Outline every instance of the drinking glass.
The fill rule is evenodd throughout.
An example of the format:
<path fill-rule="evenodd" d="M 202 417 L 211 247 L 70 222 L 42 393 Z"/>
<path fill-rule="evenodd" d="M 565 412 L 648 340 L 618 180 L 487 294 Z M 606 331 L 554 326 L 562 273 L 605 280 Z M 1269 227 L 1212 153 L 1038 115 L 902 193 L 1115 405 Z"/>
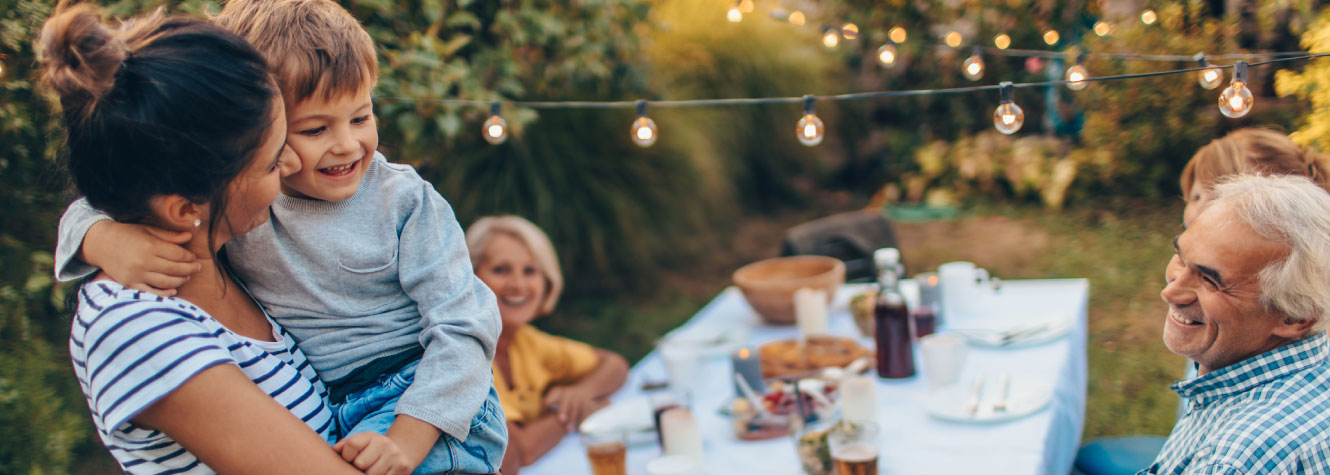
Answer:
<path fill-rule="evenodd" d="M 830 431 L 827 437 L 835 475 L 877 475 L 879 449 L 878 442 L 878 425 L 872 422 L 848 421 L 842 420 L 831 427 Z"/>
<path fill-rule="evenodd" d="M 606 431 L 595 433 L 583 433 L 581 439 L 586 450 L 592 475 L 626 475 L 626 456 L 627 446 L 624 431 Z"/>

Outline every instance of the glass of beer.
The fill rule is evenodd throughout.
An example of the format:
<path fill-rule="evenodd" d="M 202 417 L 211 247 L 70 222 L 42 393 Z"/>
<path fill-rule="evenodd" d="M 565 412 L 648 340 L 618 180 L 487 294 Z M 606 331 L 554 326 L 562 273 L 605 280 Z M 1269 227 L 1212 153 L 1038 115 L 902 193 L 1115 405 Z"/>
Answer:
<path fill-rule="evenodd" d="M 592 475 L 626 475 L 626 458 L 627 446 L 624 431 L 607 431 L 603 432 L 582 434 L 581 439 L 586 450 Z"/>
<path fill-rule="evenodd" d="M 878 425 L 871 422 L 853 422 L 842 420 L 835 424 L 831 429 L 828 435 L 828 445 L 834 468 L 834 475 L 877 475 L 879 449 L 878 442 Z"/>

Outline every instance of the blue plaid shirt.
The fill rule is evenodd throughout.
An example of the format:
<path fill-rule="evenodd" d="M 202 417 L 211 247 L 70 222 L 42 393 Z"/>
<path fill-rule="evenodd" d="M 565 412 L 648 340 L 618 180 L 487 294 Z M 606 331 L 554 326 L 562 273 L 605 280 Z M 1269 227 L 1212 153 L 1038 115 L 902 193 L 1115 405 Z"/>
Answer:
<path fill-rule="evenodd" d="M 1222 368 L 1208 374 L 1173 384 L 1171 388 L 1188 401 L 1188 411 L 1177 423 L 1154 464 L 1137 474 L 1211 474 L 1330 473 L 1330 390 L 1330 368 L 1327 360 L 1326 333 L 1319 334 Z"/>

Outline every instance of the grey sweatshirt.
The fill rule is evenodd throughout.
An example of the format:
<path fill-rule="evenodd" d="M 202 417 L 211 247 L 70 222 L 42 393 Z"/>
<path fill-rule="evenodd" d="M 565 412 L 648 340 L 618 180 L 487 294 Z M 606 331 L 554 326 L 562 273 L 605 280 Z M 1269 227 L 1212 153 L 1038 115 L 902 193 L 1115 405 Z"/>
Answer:
<path fill-rule="evenodd" d="M 409 166 L 389 163 L 376 153 L 355 196 L 338 203 L 279 196 L 267 223 L 224 245 L 233 269 L 278 323 L 293 335 L 324 382 L 336 383 L 371 361 L 425 348 L 413 382 L 396 405 L 396 411 L 427 422 L 459 440 L 465 440 L 474 417 L 493 383 L 491 365 L 501 325 L 494 294 L 472 271 L 462 231 L 449 204 Z M 56 259 L 58 279 L 73 280 L 96 270 L 75 259 L 87 230 L 98 220 L 107 218 L 81 199 L 72 204 L 61 219 Z"/>

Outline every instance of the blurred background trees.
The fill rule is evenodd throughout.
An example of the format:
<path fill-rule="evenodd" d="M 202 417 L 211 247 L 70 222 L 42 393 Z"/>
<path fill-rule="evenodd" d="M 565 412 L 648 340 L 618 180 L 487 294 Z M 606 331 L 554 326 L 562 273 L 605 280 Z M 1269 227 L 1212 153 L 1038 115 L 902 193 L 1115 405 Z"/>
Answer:
<path fill-rule="evenodd" d="M 758 0 L 739 24 L 726 21 L 729 0 L 340 0 L 363 23 L 380 46 L 382 74 L 376 92 L 382 148 L 391 160 L 414 164 L 450 200 L 463 226 L 486 214 L 511 213 L 527 217 L 549 232 L 559 251 L 570 288 L 560 312 L 578 317 L 542 323 L 637 358 L 661 332 L 696 310 L 694 303 L 670 300 L 659 276 L 665 271 L 687 274 L 720 253 L 739 222 L 801 209 L 831 193 L 838 207 L 863 207 L 874 193 L 886 201 L 956 206 L 990 202 L 1051 207 L 1103 206 L 1104 200 L 1175 198 L 1178 171 L 1200 144 L 1246 124 L 1273 124 L 1297 131 L 1298 141 L 1326 148 L 1327 63 L 1298 64 L 1252 70 L 1258 109 L 1242 120 L 1221 119 L 1214 106 L 1218 91 L 1201 90 L 1192 74 L 1098 83 L 1075 93 L 1059 87 L 1018 89 L 1016 99 L 1026 112 L 1025 128 L 1015 136 L 998 135 L 991 126 L 998 95 L 979 93 L 817 104 L 829 135 L 816 149 L 798 146 L 793 136 L 798 104 L 651 109 L 662 139 L 647 150 L 627 140 L 633 110 L 503 110 L 513 136 L 504 144 L 490 147 L 478 135 L 488 109 L 441 106 L 428 99 L 521 100 L 652 100 L 779 96 L 948 87 L 1058 79 L 1078 51 L 1183 54 L 1330 48 L 1330 17 L 1319 13 L 1321 2 L 1168 1 Z M 71 196 L 57 161 L 60 132 L 51 99 L 34 86 L 37 75 L 33 43 L 55 0 L 0 0 L 0 199 L 6 204 L 0 214 L 0 427 L 0 473 L 61 473 L 84 470 L 89 457 L 104 457 L 68 363 L 66 290 L 50 279 L 56 221 Z M 986 73 L 977 83 L 964 80 L 959 69 L 970 49 L 940 47 L 941 35 L 960 32 L 966 45 L 992 45 L 996 34 L 1010 35 L 1011 47 L 1068 52 L 1063 59 L 1036 60 L 985 53 Z M 110 14 L 124 17 L 164 6 L 171 12 L 202 16 L 220 9 L 216 1 L 115 0 L 104 4 Z M 1191 64 L 1092 59 L 1086 65 L 1093 76 L 1177 69 Z M 876 52 L 894 26 L 908 32 L 892 68 L 877 63 Z M 854 22 L 861 34 L 831 50 L 821 45 L 821 26 L 838 27 Z M 1158 21 L 1146 26 L 1138 18 L 1142 7 L 1155 10 Z M 1101 19 L 1114 27 L 1106 37 L 1090 33 Z M 636 302 L 652 302 L 665 317 L 655 318 Z M 795 10 L 806 17 L 803 26 L 788 21 Z M 1051 46 L 1043 39 L 1049 30 L 1060 32 Z"/>

